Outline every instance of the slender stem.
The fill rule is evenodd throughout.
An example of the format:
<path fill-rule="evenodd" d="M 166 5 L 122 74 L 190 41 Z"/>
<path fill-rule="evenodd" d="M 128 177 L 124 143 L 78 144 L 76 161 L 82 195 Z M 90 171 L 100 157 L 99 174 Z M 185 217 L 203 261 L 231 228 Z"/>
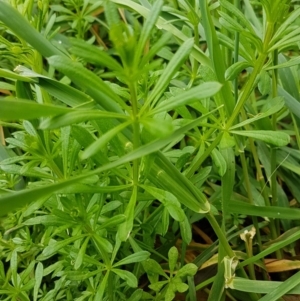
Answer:
<path fill-rule="evenodd" d="M 194 23 L 194 41 L 195 45 L 199 47 L 200 49 L 200 42 L 199 31 L 198 27 L 199 23 L 197 21 L 195 25 Z M 198 71 L 199 64 L 198 60 L 194 59 L 193 71 L 192 76 L 192 80 L 194 81 L 196 79 Z"/>
<path fill-rule="evenodd" d="M 139 117 L 138 114 L 138 104 L 137 97 L 136 84 L 132 82 L 128 82 L 130 83 L 128 84 L 131 96 L 132 113 L 133 123 L 133 149 L 139 148 L 140 140 Z M 135 159 L 133 162 L 133 184 L 137 186 L 138 185 L 139 171 L 139 159 Z"/>
<path fill-rule="evenodd" d="M 205 151 L 201 157 L 200 157 L 198 161 L 194 163 L 194 164 L 189 170 L 186 175 L 188 179 L 189 178 L 193 176 L 193 175 L 199 167 L 204 161 L 211 153 L 216 147 L 219 143 L 223 135 L 223 131 L 218 134 L 218 135 L 215 139 Z"/>
<path fill-rule="evenodd" d="M 51 168 L 58 178 L 63 179 L 64 177 L 64 176 L 60 169 L 57 165 L 52 158 L 49 158 L 48 163 L 50 167 Z"/>
<path fill-rule="evenodd" d="M 233 112 L 226 125 L 226 128 L 229 129 L 231 125 L 232 125 L 239 114 L 246 101 L 250 95 L 254 87 L 254 85 L 255 81 L 265 62 L 268 56 L 268 51 L 269 43 L 272 37 L 274 24 L 272 23 L 268 23 L 265 37 L 263 46 L 263 50 L 259 55 L 254 67 L 253 71 L 251 74 L 247 83 L 242 91 L 237 104 Z"/>
<path fill-rule="evenodd" d="M 234 54 L 234 63 L 237 63 L 238 61 L 239 53 L 239 49 L 240 33 L 236 31 L 235 36 Z M 238 78 L 237 76 L 234 80 L 234 94 L 235 100 L 237 103 L 238 97 Z M 234 5 L 235 5 L 238 10 L 240 5 L 239 1 L 240 2 L 241 1 L 237 0 L 234 0 Z"/>
<path fill-rule="evenodd" d="M 271 179 L 272 199 L 272 206 L 276 206 L 278 202 L 277 189 L 277 176 L 276 169 L 277 171 L 276 152 L 276 148 L 273 147 L 271 150 Z M 278 71 L 277 69 L 273 69 L 272 76 L 272 96 L 274 99 L 277 95 L 277 87 L 278 75 Z M 272 125 L 273 131 L 276 131 L 277 125 L 277 115 L 275 112 L 272 117 Z M 278 64 L 278 50 L 275 50 L 273 54 L 273 64 L 274 66 Z"/>
<path fill-rule="evenodd" d="M 254 204 L 253 196 L 251 190 L 251 186 L 249 177 L 248 168 L 244 152 L 242 151 L 241 150 L 240 154 L 245 184 L 246 184 L 246 188 L 250 204 Z M 258 217 L 254 216 L 252 218 L 253 224 L 256 230 L 256 234 L 258 245 L 259 252 L 263 251 L 262 250 L 262 243 L 261 238 L 260 231 L 257 218 Z M 268 279 L 265 270 L 263 270 L 263 275 L 266 281 Z M 250 269 L 254 271 L 254 266 L 252 263 Z"/>
<path fill-rule="evenodd" d="M 229 244 L 225 235 L 215 218 L 212 214 L 211 212 L 210 212 L 206 214 L 206 217 L 213 229 L 217 236 L 227 255 L 231 258 L 235 256 L 235 255 Z"/>

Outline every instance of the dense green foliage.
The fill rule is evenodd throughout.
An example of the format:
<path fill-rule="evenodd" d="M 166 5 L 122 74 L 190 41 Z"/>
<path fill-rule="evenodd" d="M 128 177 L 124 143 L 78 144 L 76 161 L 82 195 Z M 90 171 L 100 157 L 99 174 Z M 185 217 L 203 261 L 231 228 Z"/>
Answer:
<path fill-rule="evenodd" d="M 300 267 L 297 258 L 299 247 L 300 157 L 299 20 L 300 8 L 296 1 L 280 0 L 243 1 L 149 0 L 55 0 L 51 1 L 19 0 L 0 0 L 0 172 L 0 300 L 74 300 L 78 301 L 199 300 L 281 300 L 290 294 L 300 294 L 300 276 L 293 271 Z"/>

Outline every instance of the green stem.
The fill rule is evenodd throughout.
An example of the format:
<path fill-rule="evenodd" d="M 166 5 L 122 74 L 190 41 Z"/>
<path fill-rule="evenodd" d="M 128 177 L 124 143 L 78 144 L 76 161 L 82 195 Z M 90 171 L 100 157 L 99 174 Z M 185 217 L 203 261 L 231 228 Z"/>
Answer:
<path fill-rule="evenodd" d="M 235 255 L 229 244 L 225 235 L 215 218 L 212 214 L 211 212 L 210 212 L 206 214 L 206 217 L 212 227 L 218 238 L 227 255 L 231 258 L 235 256 Z"/>
<path fill-rule="evenodd" d="M 59 179 L 63 179 L 64 177 L 64 176 L 60 169 L 57 165 L 53 160 L 51 157 L 48 162 L 49 164 L 49 166 Z"/>
<path fill-rule="evenodd" d="M 276 154 L 276 148 L 273 147 L 271 150 L 271 179 L 272 199 L 272 204 L 273 206 L 277 206 L 278 201 L 277 190 L 277 175 L 276 171 L 277 167 Z M 277 88 L 278 74 L 278 70 L 274 69 L 272 73 L 272 96 L 273 98 L 277 97 Z M 275 112 L 272 117 L 272 125 L 273 131 L 276 131 L 277 127 L 277 115 Z M 275 50 L 273 54 L 273 64 L 274 66 L 278 64 L 278 50 Z"/>
<path fill-rule="evenodd" d="M 200 48 L 200 40 L 198 27 L 198 23 L 197 21 L 195 25 L 194 23 L 194 42 L 196 46 Z M 194 64 L 193 69 L 192 80 L 194 81 L 196 79 L 198 71 L 199 64 L 198 60 L 194 59 Z"/>
<path fill-rule="evenodd" d="M 266 60 L 268 56 L 268 49 L 270 41 L 272 37 L 274 24 L 272 23 L 268 23 L 265 37 L 264 41 L 263 50 L 259 55 L 254 67 L 253 71 L 250 76 L 248 81 L 244 88 L 241 92 L 238 102 L 233 112 L 226 125 L 226 128 L 229 129 L 231 125 L 232 125 L 239 114 L 246 101 L 250 95 L 254 87 L 255 81 L 259 73 L 264 65 Z"/>
<path fill-rule="evenodd" d="M 196 161 L 186 174 L 187 178 L 191 178 L 200 166 L 204 161 L 218 145 L 223 135 L 223 132 L 220 132 L 215 139 L 205 151 L 198 161 Z"/>
<path fill-rule="evenodd" d="M 244 151 L 241 151 L 240 154 L 245 184 L 246 184 L 246 188 L 250 204 L 254 205 L 254 203 L 253 196 L 251 191 L 251 187 L 248 170 L 247 164 L 245 156 Z M 261 238 L 260 231 L 257 218 L 258 217 L 254 216 L 252 218 L 253 224 L 256 230 L 256 234 L 258 245 L 259 252 L 263 251 L 262 247 L 262 243 Z M 249 266 L 249 270 L 250 270 L 254 271 L 254 266 L 252 262 Z M 263 270 L 263 275 L 266 281 L 268 279 L 265 270 Z"/>
<path fill-rule="evenodd" d="M 138 114 L 138 105 L 136 87 L 135 83 L 131 82 L 128 84 L 131 96 L 132 113 L 133 123 L 133 149 L 139 148 L 140 140 L 139 117 Z M 135 159 L 133 162 L 133 184 L 137 186 L 138 185 L 139 171 L 139 159 Z"/>

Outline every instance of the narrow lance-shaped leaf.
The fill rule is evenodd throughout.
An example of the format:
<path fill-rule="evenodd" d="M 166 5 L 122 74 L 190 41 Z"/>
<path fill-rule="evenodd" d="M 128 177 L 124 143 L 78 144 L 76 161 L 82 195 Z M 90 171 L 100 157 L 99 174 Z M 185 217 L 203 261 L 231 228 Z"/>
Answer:
<path fill-rule="evenodd" d="M 156 108 L 151 111 L 150 112 L 151 116 L 158 113 L 167 111 L 167 112 L 176 108 L 189 104 L 198 100 L 210 97 L 214 95 L 219 92 L 222 86 L 220 83 L 216 82 L 207 82 L 195 87 L 194 87 L 187 91 L 185 91 L 174 97 L 172 97 L 163 102 L 160 103 Z"/>
<path fill-rule="evenodd" d="M 68 125 L 73 125 L 73 124 L 85 121 L 105 118 L 128 119 L 129 119 L 129 116 L 122 114 L 104 111 L 97 110 L 91 111 L 80 109 L 81 110 L 77 110 L 69 111 L 69 113 L 53 117 L 48 119 L 44 119 L 40 124 L 40 129 L 54 129 L 67 126 Z"/>
<path fill-rule="evenodd" d="M 166 208 L 171 216 L 176 220 L 180 222 L 184 220 L 185 216 L 184 212 L 181 207 L 179 202 L 175 196 L 171 193 L 158 188 L 146 185 L 141 185 L 142 188 L 152 195 L 162 203 Z"/>
<path fill-rule="evenodd" d="M 49 64 L 67 76 L 76 84 L 86 91 L 86 93 L 93 97 L 94 100 L 98 103 L 104 108 L 109 111 L 121 113 L 122 111 L 119 105 L 120 105 L 124 108 L 127 108 L 126 104 L 123 101 L 117 94 L 112 91 L 108 85 L 103 82 L 97 75 L 90 71 L 85 68 L 81 63 L 75 62 L 70 59 L 60 56 L 53 56 L 48 59 Z"/>
<path fill-rule="evenodd" d="M 146 102 L 144 107 L 146 107 L 151 104 L 152 108 L 156 104 L 160 97 L 163 93 L 177 70 L 181 67 L 183 63 L 187 58 L 190 53 L 193 46 L 194 41 L 193 39 L 189 39 L 181 45 L 170 61 L 167 66 L 164 70 L 154 88 Z"/>
<path fill-rule="evenodd" d="M 33 78 L 29 78 L 25 76 L 17 74 L 16 73 L 9 70 L 4 69 L 0 69 L 0 77 L 6 78 L 9 79 L 18 80 L 26 82 L 37 82 L 37 80 Z"/>
<path fill-rule="evenodd" d="M 93 108 L 95 104 L 94 100 L 86 94 L 70 86 L 50 78 L 37 73 L 23 66 L 20 65 L 15 68 L 16 73 L 20 73 L 17 75 L 22 77 L 21 81 L 31 80 L 35 80 L 36 84 L 44 89 L 51 95 L 58 99 L 62 102 L 72 107 L 76 106 L 80 106 L 84 105 L 86 109 L 89 108 Z"/>
<path fill-rule="evenodd" d="M 250 124 L 258 120 L 266 117 L 276 113 L 277 112 L 282 109 L 284 105 L 284 101 L 283 97 L 277 97 L 273 99 L 272 98 L 270 108 L 265 111 L 260 113 L 255 116 L 233 126 L 229 129 L 231 130 Z"/>
<path fill-rule="evenodd" d="M 44 268 L 43 270 L 43 265 L 40 261 L 37 265 L 35 272 L 35 282 L 33 294 L 34 296 L 34 301 L 36 301 L 38 298 L 38 293 L 40 286 L 42 282 Z"/>
<path fill-rule="evenodd" d="M 247 61 L 240 61 L 233 64 L 226 70 L 225 75 L 225 79 L 226 81 L 230 80 L 234 80 L 240 73 L 241 72 L 245 69 L 252 66 L 252 63 L 251 63 Z"/>
<path fill-rule="evenodd" d="M 289 108 L 290 112 L 294 114 L 299 118 L 300 118 L 300 102 L 293 96 L 283 88 L 279 86 L 278 89 L 278 94 L 284 97 L 285 103 L 288 108 Z"/>
<path fill-rule="evenodd" d="M 74 54 L 79 57 L 83 58 L 86 62 L 88 62 L 108 68 L 115 71 L 122 71 L 122 66 L 114 59 L 107 53 L 103 50 L 102 50 L 95 46 L 89 44 L 84 41 L 72 38 L 71 40 L 70 38 L 71 45 L 70 52 Z"/>
<path fill-rule="evenodd" d="M 159 0 L 155 1 L 153 6 L 147 19 L 143 26 L 137 46 L 135 56 L 136 61 L 138 61 L 144 49 L 146 43 L 155 24 L 156 23 L 160 13 L 163 4 L 163 0 Z"/>
<path fill-rule="evenodd" d="M 242 135 L 240 136 L 250 137 L 272 144 L 276 146 L 283 146 L 287 145 L 290 141 L 290 136 L 287 134 L 282 132 L 276 131 L 261 130 L 258 130 L 254 131 L 229 131 L 233 134 Z"/>
<path fill-rule="evenodd" d="M 128 271 L 124 270 L 116 269 L 112 269 L 112 273 L 113 272 L 116 274 L 122 279 L 126 281 L 127 285 L 134 288 L 137 287 L 137 283 L 138 284 L 136 276 L 132 273 Z"/>
<path fill-rule="evenodd" d="M 119 226 L 118 232 L 117 234 L 120 241 L 126 241 L 130 235 L 131 232 L 133 227 L 134 215 L 135 206 L 137 201 L 137 186 L 134 186 L 133 189 L 131 197 L 124 213 L 126 217 L 126 221 Z"/>
<path fill-rule="evenodd" d="M 41 104 L 26 100 L 14 99 L 0 98 L 0 104 L 1 108 L 0 113 L 0 120 L 9 120 L 11 121 L 19 119 L 24 119 L 29 120 L 42 117 L 46 117 L 63 114 L 71 111 L 70 109 L 62 107 L 52 105 L 48 104 Z"/>
<path fill-rule="evenodd" d="M 102 300 L 103 298 L 103 294 L 104 296 L 106 286 L 108 279 L 109 273 L 110 275 L 110 270 L 107 270 L 107 271 L 104 277 L 100 283 L 99 284 L 98 289 L 97 287 L 97 292 L 95 296 L 96 301 L 97 300 Z"/>
<path fill-rule="evenodd" d="M 285 282 L 275 281 L 274 281 L 252 280 L 238 277 L 236 277 L 232 280 L 231 284 L 231 288 L 235 290 L 246 292 L 250 292 L 264 294 L 270 293 L 276 289 L 282 284 Z M 300 285 L 298 284 L 286 293 L 289 294 L 300 295 Z M 276 299 L 272 299 L 270 300 L 274 300 Z"/>
<path fill-rule="evenodd" d="M 150 253 L 146 251 L 139 251 L 124 258 L 119 261 L 112 266 L 115 267 L 128 264 L 139 262 L 143 262 L 143 261 L 147 260 L 150 255 Z"/>
<path fill-rule="evenodd" d="M 98 152 L 100 150 L 115 136 L 125 128 L 131 124 L 132 122 L 131 120 L 127 122 L 125 122 L 112 129 L 104 134 L 97 140 L 93 143 L 82 153 L 81 157 L 82 159 L 86 159 L 92 156 Z"/>
<path fill-rule="evenodd" d="M 86 237 L 82 245 L 81 246 L 75 261 L 74 268 L 75 270 L 79 269 L 82 264 L 85 253 L 86 255 L 86 250 L 88 243 L 90 239 L 90 237 Z"/>
<path fill-rule="evenodd" d="M 87 235 L 82 234 L 77 236 L 68 238 L 61 241 L 58 241 L 50 245 L 49 245 L 43 250 L 42 255 L 42 256 L 47 257 L 53 256 L 56 253 L 61 249 L 65 247 L 71 243 L 86 236 Z"/>
<path fill-rule="evenodd" d="M 234 213 L 255 216 L 262 216 L 271 218 L 275 218 L 293 220 L 299 220 L 300 218 L 300 209 L 296 208 L 288 208 L 276 206 L 257 206 L 242 202 L 236 201 L 230 201 L 229 204 L 229 211 L 230 213 Z"/>
<path fill-rule="evenodd" d="M 273 290 L 261 298 L 260 301 L 270 301 L 277 300 L 281 297 L 300 284 L 300 271 L 299 271 L 288 279 L 283 282 Z"/>

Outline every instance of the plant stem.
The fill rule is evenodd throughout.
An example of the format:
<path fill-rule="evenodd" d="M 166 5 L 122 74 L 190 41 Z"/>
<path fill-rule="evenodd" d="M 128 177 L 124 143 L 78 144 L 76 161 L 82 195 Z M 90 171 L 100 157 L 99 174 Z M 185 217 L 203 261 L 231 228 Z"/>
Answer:
<path fill-rule="evenodd" d="M 246 101 L 250 95 L 254 87 L 254 85 L 255 81 L 265 62 L 268 56 L 268 49 L 269 43 L 272 37 L 273 30 L 274 24 L 272 23 L 268 23 L 265 37 L 263 46 L 263 50 L 259 55 L 254 67 L 253 71 L 250 76 L 245 87 L 241 92 L 238 102 L 233 112 L 226 125 L 226 128 L 229 129 L 231 125 L 232 125 L 239 114 Z"/>
<path fill-rule="evenodd" d="M 240 154 L 241 161 L 242 165 L 243 173 L 247 191 L 248 197 L 250 204 L 254 204 L 253 196 L 251 190 L 251 186 L 248 171 L 247 163 L 245 157 L 244 151 L 241 151 Z M 253 224 L 256 230 L 256 234 L 258 245 L 259 252 L 263 251 L 262 250 L 262 245 L 260 231 L 257 218 L 258 217 L 254 216 L 252 218 Z M 267 275 L 265 272 L 265 270 L 263 270 L 263 274 L 265 279 L 267 280 Z M 254 270 L 254 266 L 255 265 L 251 264 L 252 267 L 250 269 Z"/>
<path fill-rule="evenodd" d="M 235 255 L 230 246 L 225 235 L 215 218 L 212 214 L 211 212 L 210 212 L 206 214 L 206 217 L 213 229 L 217 236 L 227 255 L 231 258 L 235 256 Z"/>
<path fill-rule="evenodd" d="M 186 174 L 187 178 L 188 178 L 192 177 L 197 170 L 204 161 L 218 145 L 223 135 L 223 131 L 218 134 L 218 135 L 215 139 L 205 151 L 198 161 L 196 161 Z"/>
<path fill-rule="evenodd" d="M 130 81 L 129 84 L 128 84 L 131 96 L 132 113 L 133 123 L 133 150 L 139 147 L 140 141 L 139 116 L 138 118 L 138 105 L 136 88 L 136 84 Z M 135 159 L 133 162 L 133 184 L 137 186 L 138 185 L 139 171 L 139 159 Z"/>

